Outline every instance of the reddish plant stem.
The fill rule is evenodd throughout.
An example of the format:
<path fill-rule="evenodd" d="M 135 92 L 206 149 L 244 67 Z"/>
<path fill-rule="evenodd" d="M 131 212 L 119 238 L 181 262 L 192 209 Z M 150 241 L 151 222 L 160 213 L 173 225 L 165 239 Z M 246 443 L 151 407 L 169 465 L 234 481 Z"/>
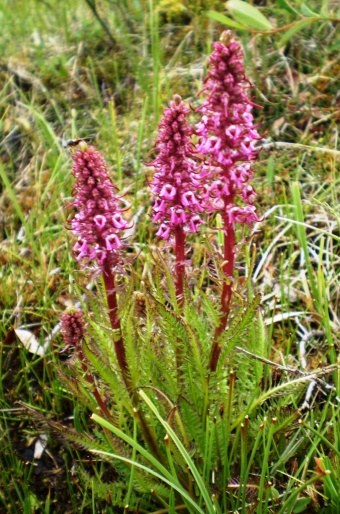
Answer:
<path fill-rule="evenodd" d="M 185 257 L 185 237 L 182 225 L 177 227 L 175 230 L 175 244 L 176 266 L 176 295 L 180 308 L 183 308 L 184 304 L 184 273 L 185 267 L 184 263 Z"/>
<path fill-rule="evenodd" d="M 115 283 L 115 276 L 109 261 L 105 259 L 102 269 L 109 311 L 109 315 L 111 326 L 114 330 L 119 330 L 120 334 L 119 339 L 114 341 L 115 352 L 125 385 L 132 402 L 133 407 L 138 411 L 138 417 L 144 437 L 151 450 L 160 462 L 164 461 L 163 456 L 149 428 L 142 411 L 138 409 L 139 399 L 131 381 L 124 343 L 122 338 L 120 320 L 118 316 L 118 308 Z"/>
<path fill-rule="evenodd" d="M 99 406 L 102 412 L 108 420 L 108 421 L 113 422 L 112 417 L 106 405 L 99 392 L 94 380 L 93 376 L 89 372 L 88 367 L 86 363 L 86 358 L 80 343 L 79 346 L 77 344 L 77 350 L 78 354 L 85 377 L 88 383 L 92 386 L 94 395 Z"/>
<path fill-rule="evenodd" d="M 185 255 L 185 237 L 184 232 L 182 226 L 177 226 L 174 232 L 175 234 L 175 240 L 176 270 L 176 297 L 181 311 L 184 306 L 184 275 L 185 267 L 184 263 Z M 181 350 L 178 339 L 177 341 L 176 350 L 176 363 L 179 383 L 181 382 L 182 372 L 181 368 L 182 362 Z"/>
<path fill-rule="evenodd" d="M 229 222 L 227 213 L 224 211 L 223 217 L 224 235 L 224 252 L 222 269 L 227 279 L 223 281 L 221 300 L 222 317 L 218 326 L 215 331 L 214 340 L 211 351 L 210 362 L 209 368 L 212 372 L 216 371 L 218 360 L 222 349 L 218 342 L 220 336 L 226 327 L 229 315 L 232 292 L 232 285 L 231 280 L 233 275 L 235 256 L 235 230 L 232 224 Z M 231 199 L 228 203 L 232 203 Z"/>
<path fill-rule="evenodd" d="M 105 287 L 108 306 L 108 312 L 112 330 L 119 330 L 120 334 L 119 338 L 114 340 L 115 351 L 118 363 L 121 370 L 124 381 L 129 390 L 131 384 L 128 375 L 128 365 L 126 356 L 126 352 L 123 340 L 121 336 L 121 331 L 120 320 L 118 316 L 118 310 L 115 281 L 115 276 L 109 261 L 106 259 L 102 267 L 102 270 Z"/>

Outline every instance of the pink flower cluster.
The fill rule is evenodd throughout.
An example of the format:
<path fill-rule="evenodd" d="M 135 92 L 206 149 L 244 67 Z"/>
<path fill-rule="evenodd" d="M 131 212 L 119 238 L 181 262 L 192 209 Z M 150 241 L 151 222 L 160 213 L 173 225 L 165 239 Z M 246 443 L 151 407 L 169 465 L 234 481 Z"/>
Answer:
<path fill-rule="evenodd" d="M 227 221 L 231 224 L 235 222 L 246 223 L 253 221 L 258 221 L 253 203 L 256 195 L 252 187 L 247 183 L 252 177 L 251 162 L 257 158 L 258 152 L 254 147 L 254 142 L 261 139 L 253 122 L 252 108 L 254 105 L 247 95 L 248 81 L 245 75 L 243 50 L 237 42 L 231 39 L 231 31 L 226 31 L 222 34 L 221 42 L 215 42 L 213 46 L 214 50 L 209 59 L 209 70 L 202 93 L 207 96 L 201 107 L 196 110 L 203 115 L 196 132 L 200 138 L 197 150 L 205 157 L 206 172 L 209 177 L 205 192 L 205 203 L 210 211 L 219 210 L 225 213 Z M 246 205 L 242 206 L 235 205 L 234 199 L 242 198 Z"/>
<path fill-rule="evenodd" d="M 202 221 L 200 215 L 204 210 L 200 196 L 203 175 L 198 173 L 192 144 L 190 138 L 194 129 L 186 123 L 186 117 L 190 111 L 186 106 L 179 95 L 174 95 L 173 99 L 169 104 L 169 108 L 165 109 L 163 118 L 159 125 L 159 134 L 155 145 L 158 155 L 149 165 L 157 169 L 150 187 L 155 200 L 153 207 L 153 221 L 161 223 L 157 233 L 160 237 L 167 240 L 174 231 L 180 227 L 186 232 L 196 232 Z"/>
<path fill-rule="evenodd" d="M 78 240 L 74 247 L 75 256 L 78 261 L 83 260 L 87 263 L 95 259 L 101 267 L 105 264 L 113 265 L 117 263 L 120 250 L 123 245 L 121 238 L 121 232 L 127 228 L 127 223 L 121 215 L 122 210 L 117 207 L 119 199 L 115 194 L 115 188 L 109 177 L 105 162 L 100 153 L 92 146 L 88 146 L 82 142 L 79 149 L 72 155 L 73 163 L 73 174 L 76 180 L 74 187 L 75 199 L 72 204 L 78 211 L 69 224 L 74 234 L 78 235 Z"/>
<path fill-rule="evenodd" d="M 67 347 L 76 347 L 81 343 L 84 338 L 86 333 L 86 329 L 84 316 L 81 310 L 75 308 L 71 308 L 62 314 L 61 319 L 61 330 L 65 343 Z"/>
<path fill-rule="evenodd" d="M 203 115 L 195 130 L 200 139 L 195 149 L 190 139 L 194 131 L 187 123 L 185 119 L 190 111 L 182 101 L 180 95 L 175 95 L 159 126 L 159 133 L 155 148 L 158 152 L 157 158 L 149 164 L 157 169 L 150 187 L 155 200 L 153 221 L 161 223 L 157 235 L 167 240 L 177 227 L 183 227 L 185 232 L 196 232 L 202 223 L 201 212 L 220 211 L 223 217 L 225 230 L 236 222 L 243 224 L 258 220 L 254 203 L 257 194 L 249 183 L 253 175 L 251 164 L 257 157 L 259 152 L 253 144 L 261 138 L 253 121 L 252 109 L 254 105 L 247 95 L 247 90 L 250 86 L 245 74 L 244 65 L 244 54 L 240 45 L 232 39 L 230 31 L 226 31 L 222 34 L 221 41 L 213 44 L 213 51 L 209 60 L 209 70 L 202 93 L 207 97 L 196 111 Z M 199 155 L 203 156 L 204 164 L 199 162 Z"/>

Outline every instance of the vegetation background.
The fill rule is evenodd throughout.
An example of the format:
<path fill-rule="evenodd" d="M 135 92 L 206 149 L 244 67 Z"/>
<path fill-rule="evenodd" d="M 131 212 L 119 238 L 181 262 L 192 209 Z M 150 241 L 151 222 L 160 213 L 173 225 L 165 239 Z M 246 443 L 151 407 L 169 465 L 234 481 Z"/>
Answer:
<path fill-rule="evenodd" d="M 126 202 L 132 204 L 136 230 L 129 239 L 132 253 L 156 243 L 148 215 L 150 199 L 146 182 L 151 172 L 142 164 L 148 161 L 163 108 L 176 92 L 195 108 L 212 43 L 232 20 L 245 52 L 247 74 L 254 85 L 254 100 L 264 108 L 256 113 L 266 137 L 257 167 L 255 186 L 264 220 L 253 235 L 250 248 L 256 247 L 252 277 L 255 290 L 263 293 L 262 307 L 271 347 L 270 358 L 277 363 L 311 372 L 339 362 L 339 260 L 340 180 L 337 167 L 340 94 L 339 83 L 340 63 L 339 4 L 335 1 L 266 0 L 251 2 L 273 25 L 264 27 L 241 17 L 235 4 L 218 1 L 136 0 L 66 1 L 6 0 L 0 1 L 0 37 L 0 170 L 1 182 L 0 211 L 0 318 L 1 347 L 0 374 L 0 512 L 26 513 L 41 512 L 116 512 L 84 479 L 81 469 L 108 482 L 114 480 L 114 472 L 87 452 L 71 448 L 51 436 L 42 458 L 33 458 L 41 431 L 17 402 L 23 401 L 49 416 L 82 431 L 91 424 L 88 412 L 59 381 L 56 365 L 65 358 L 59 334 L 51 341 L 51 349 L 39 356 L 29 352 L 14 330 L 26 326 L 44 345 L 66 307 L 76 300 L 76 285 L 87 287 L 86 277 L 80 273 L 70 251 L 71 237 L 65 229 L 72 183 L 70 155 L 62 143 L 74 137 L 90 137 L 105 156 L 114 181 L 124 193 Z M 321 478 L 289 512 L 339 512 L 340 467 L 339 418 L 340 372 L 324 375 L 324 387 L 316 384 L 304 414 L 309 430 L 294 422 L 286 431 L 285 454 L 293 484 L 305 484 L 307 470 L 316 465 Z M 307 384 L 287 394 L 282 409 L 288 415 L 300 408 L 306 398 Z"/>

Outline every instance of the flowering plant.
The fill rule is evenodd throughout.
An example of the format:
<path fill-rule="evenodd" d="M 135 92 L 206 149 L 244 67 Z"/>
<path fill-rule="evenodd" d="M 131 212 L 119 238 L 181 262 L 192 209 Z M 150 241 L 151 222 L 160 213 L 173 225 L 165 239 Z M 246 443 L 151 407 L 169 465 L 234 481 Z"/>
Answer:
<path fill-rule="evenodd" d="M 75 258 L 92 270 L 96 267 L 103 279 L 106 300 L 90 298 L 86 316 L 73 310 L 63 315 L 62 326 L 65 343 L 74 347 L 74 357 L 70 366 L 75 374 L 60 372 L 62 381 L 92 412 L 92 418 L 104 431 L 95 437 L 69 429 L 36 413 L 36 417 L 43 420 L 70 441 L 84 447 L 115 467 L 116 476 L 113 484 L 97 483 L 97 490 L 115 506 L 127 511 L 157 513 L 182 511 L 213 514 L 244 509 L 249 501 L 248 484 L 256 488 L 255 506 L 270 502 L 275 506 L 274 488 L 267 483 L 268 462 L 274 446 L 274 431 L 284 431 L 287 421 L 258 422 L 261 406 L 269 394 L 261 385 L 269 381 L 266 363 L 245 356 L 241 348 L 247 340 L 247 351 L 255 350 L 260 359 L 267 355 L 266 335 L 258 308 L 259 297 L 253 295 L 248 276 L 242 290 L 238 290 L 234 275 L 236 248 L 236 224 L 247 224 L 258 220 L 254 204 L 255 193 L 249 182 L 252 177 L 251 163 L 259 155 L 253 144 L 260 138 L 252 114 L 253 104 L 246 93 L 249 85 L 244 73 L 242 49 L 226 32 L 215 46 L 209 62 L 210 68 L 203 91 L 205 98 L 195 115 L 203 115 L 195 130 L 188 122 L 190 111 L 179 95 L 175 95 L 164 112 L 155 146 L 156 157 L 148 164 L 155 169 L 150 188 L 153 200 L 152 219 L 157 226 L 156 234 L 166 245 L 166 257 L 160 257 L 157 269 L 144 275 L 142 280 L 127 274 L 124 268 L 124 231 L 129 226 L 119 205 L 120 197 L 109 177 L 104 160 L 97 150 L 82 141 L 72 157 L 75 180 L 73 206 L 77 211 L 69 226 L 77 238 L 74 248 Z M 224 241 L 222 258 L 218 260 L 213 250 L 210 257 L 216 269 L 207 277 L 206 266 L 201 262 L 202 276 L 189 286 L 187 252 L 192 250 L 191 240 L 201 231 L 209 232 L 215 212 L 221 215 Z M 254 447 L 248 446 L 248 434 L 257 433 Z M 255 451 L 265 447 L 266 467 L 262 469 L 264 460 Z M 252 484 L 251 473 L 260 474 L 260 485 Z M 192 138 L 194 133 L 199 140 L 195 147 Z M 233 294 L 237 295 L 237 302 L 232 302 Z"/>

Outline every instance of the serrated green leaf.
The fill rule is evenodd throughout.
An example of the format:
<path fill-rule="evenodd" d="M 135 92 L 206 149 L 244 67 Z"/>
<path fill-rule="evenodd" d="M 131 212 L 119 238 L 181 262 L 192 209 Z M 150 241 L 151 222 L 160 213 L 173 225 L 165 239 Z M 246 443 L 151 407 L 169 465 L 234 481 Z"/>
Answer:
<path fill-rule="evenodd" d="M 216 311 L 216 308 L 212 301 L 208 298 L 207 294 L 203 291 L 201 290 L 200 289 L 199 294 L 201 298 L 204 309 L 205 316 L 208 316 L 209 320 L 214 324 L 214 327 L 217 327 L 220 321 L 221 315 L 221 314 Z"/>
<path fill-rule="evenodd" d="M 256 314 L 256 320 L 251 328 L 250 335 L 251 335 L 252 351 L 256 352 L 256 355 L 265 358 L 267 357 L 266 350 L 266 336 L 265 327 L 261 313 L 259 310 Z M 257 384 L 261 382 L 263 378 L 264 364 L 260 361 L 256 360 L 253 364 L 254 364 L 254 371 Z"/>
<path fill-rule="evenodd" d="M 237 29 L 242 31 L 246 31 L 245 27 L 224 15 L 215 11 L 210 10 L 206 13 L 207 17 L 220 23 L 232 28 Z"/>
<path fill-rule="evenodd" d="M 83 350 L 86 357 L 95 370 L 101 378 L 105 382 L 110 385 L 110 386 L 113 391 L 117 390 L 119 382 L 119 379 L 117 379 L 116 374 L 109 362 L 105 362 L 105 358 L 100 358 L 90 347 L 87 343 L 83 343 Z"/>
<path fill-rule="evenodd" d="M 158 252 L 159 260 L 159 261 L 162 265 L 163 270 L 165 273 L 167 281 L 167 291 L 170 295 L 171 301 L 172 301 L 172 305 L 177 314 L 179 314 L 178 305 L 176 294 L 175 280 L 170 271 L 169 267 L 166 262 L 165 262 L 161 253 L 162 252 Z M 161 285 L 160 290 L 157 291 L 158 293 L 162 292 L 163 294 L 163 288 Z"/>
<path fill-rule="evenodd" d="M 257 30 L 272 30 L 273 28 L 271 23 L 258 9 L 244 1 L 240 0 L 229 0 L 226 5 L 229 10 L 232 14 L 235 19 L 242 24 Z"/>
<path fill-rule="evenodd" d="M 202 366 L 202 361 L 203 361 L 197 341 L 194 332 L 188 324 L 186 324 L 186 328 L 188 339 L 188 345 L 189 343 L 191 349 L 191 353 L 195 363 L 197 371 L 202 378 L 203 380 L 205 377 L 204 370 Z"/>
<path fill-rule="evenodd" d="M 48 418 L 35 409 L 28 405 L 22 402 L 18 402 L 31 416 L 45 427 L 48 427 L 52 433 L 59 437 L 63 440 L 67 440 L 68 442 L 72 443 L 78 447 L 83 448 L 87 450 L 99 450 L 103 451 L 107 450 L 107 447 L 101 443 L 100 443 L 86 433 L 81 433 L 68 426 L 64 426 L 59 422 L 52 419 Z"/>
<path fill-rule="evenodd" d="M 259 294 L 254 297 L 252 302 L 245 308 L 244 312 L 238 314 L 238 318 L 237 324 L 231 324 L 228 329 L 223 332 L 219 340 L 219 344 L 222 346 L 227 342 L 228 349 L 230 349 L 236 345 L 243 331 L 249 326 L 251 326 L 257 308 L 259 304 L 261 299 L 261 295 Z"/>
<path fill-rule="evenodd" d="M 169 328 L 173 331 L 173 334 L 176 334 L 182 341 L 186 341 L 187 339 L 187 334 L 185 328 L 179 318 L 178 318 L 165 308 L 162 304 L 158 303 L 158 307 L 163 319 L 166 323 Z"/>

